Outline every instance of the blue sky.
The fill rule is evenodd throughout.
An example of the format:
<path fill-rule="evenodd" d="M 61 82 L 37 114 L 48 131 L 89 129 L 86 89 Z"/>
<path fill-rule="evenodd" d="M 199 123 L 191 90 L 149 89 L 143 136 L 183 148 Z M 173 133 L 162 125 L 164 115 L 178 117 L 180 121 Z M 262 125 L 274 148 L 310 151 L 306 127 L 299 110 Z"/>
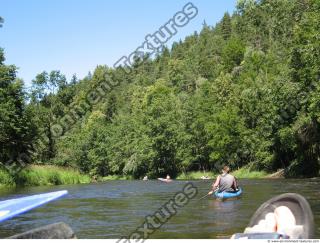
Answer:
<path fill-rule="evenodd" d="M 134 1 L 126 0 L 109 1 L 104 0 L 1 0 L 0 14 L 5 20 L 4 26 L 0 30 L 0 47 L 5 48 L 6 64 L 15 64 L 19 69 L 17 75 L 23 79 L 28 87 L 35 75 L 43 71 L 60 70 L 70 79 L 75 72 L 79 78 L 84 77 L 89 71 L 93 71 L 98 64 L 105 64 L 111 67 L 122 55 L 128 55 L 144 42 L 144 37 L 148 34 L 152 34 L 173 17 L 175 13 L 181 10 L 188 1 L 178 0 L 159 0 L 155 1 L 139 0 Z M 169 43 L 182 39 L 196 31 L 201 30 L 204 19 L 209 25 L 213 25 L 220 20 L 227 10 L 230 14 L 235 10 L 236 0 L 195 0 L 191 2 L 199 9 L 198 15 L 186 26 L 179 30 Z"/>

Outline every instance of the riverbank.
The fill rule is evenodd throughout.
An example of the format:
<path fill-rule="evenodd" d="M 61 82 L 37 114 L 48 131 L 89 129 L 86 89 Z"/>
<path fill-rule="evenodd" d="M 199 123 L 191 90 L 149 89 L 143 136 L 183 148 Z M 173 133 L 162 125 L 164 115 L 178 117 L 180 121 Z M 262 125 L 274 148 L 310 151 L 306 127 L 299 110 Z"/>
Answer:
<path fill-rule="evenodd" d="M 130 176 L 126 176 L 114 175 L 108 175 L 110 176 L 101 177 L 96 180 L 99 182 L 103 182 L 113 180 L 134 180 L 134 178 Z"/>
<path fill-rule="evenodd" d="M 95 180 L 93 180 L 87 175 L 82 174 L 77 170 L 70 168 L 47 165 L 42 166 L 38 165 L 31 165 L 23 170 L 15 176 L 10 175 L 6 170 L 0 170 L 0 187 L 29 186 L 42 186 L 57 185 L 76 184 L 80 184 L 89 183 L 94 181 L 101 182 L 113 180 L 133 180 L 132 176 L 111 175 L 104 177 L 99 177 Z M 247 168 L 242 168 L 231 173 L 238 179 L 251 179 L 270 178 L 270 174 L 262 171 L 251 171 Z M 212 180 L 216 178 L 218 173 L 208 172 L 195 171 L 193 172 L 182 173 L 177 176 L 176 180 L 196 180 L 203 179 L 203 177 Z"/>
<path fill-rule="evenodd" d="M 262 171 L 252 171 L 247 168 L 242 168 L 232 172 L 232 176 L 233 175 L 238 179 L 259 179 L 266 178 L 270 175 L 266 172 Z M 179 175 L 178 175 L 177 179 L 182 180 L 195 180 L 202 179 L 202 177 L 206 177 L 209 179 L 215 179 L 218 175 L 217 173 L 207 172 L 202 172 L 198 171 L 196 172 L 192 172 L 182 173 Z"/>
<path fill-rule="evenodd" d="M 13 186 L 11 187 L 18 186 L 43 186 L 54 185 L 77 184 L 90 183 L 91 181 L 90 177 L 82 174 L 78 171 L 74 169 L 70 168 L 62 167 L 47 165 L 43 166 L 33 165 L 24 169 L 15 176 L 10 175 L 6 170 L 0 170 L 0 186 L 4 187 Z"/>

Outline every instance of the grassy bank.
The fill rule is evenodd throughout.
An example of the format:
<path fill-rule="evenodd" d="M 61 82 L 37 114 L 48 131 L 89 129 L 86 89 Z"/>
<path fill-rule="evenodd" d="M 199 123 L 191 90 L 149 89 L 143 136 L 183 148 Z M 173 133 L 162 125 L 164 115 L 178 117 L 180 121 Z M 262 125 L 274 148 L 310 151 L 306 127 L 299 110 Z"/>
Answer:
<path fill-rule="evenodd" d="M 235 176 L 238 179 L 255 179 L 264 178 L 268 176 L 268 173 L 267 173 L 263 171 L 252 171 L 247 168 L 241 168 L 241 169 L 234 171 L 231 172 L 231 174 Z M 208 176 L 210 179 L 214 179 L 216 178 L 218 174 L 217 173 L 209 172 L 204 173 L 199 171 L 194 171 L 196 172 L 181 173 L 183 174 L 178 175 L 177 179 L 182 180 L 197 180 L 204 176 Z"/>
<path fill-rule="evenodd" d="M 98 181 L 101 182 L 113 180 L 133 180 L 133 177 L 129 176 L 125 176 L 113 175 L 108 175 L 110 176 L 102 177 L 98 178 Z"/>
<path fill-rule="evenodd" d="M 33 165 L 26 168 L 16 175 L 12 176 L 6 171 L 0 169 L 0 186 L 33 186 L 56 185 L 73 184 L 90 183 L 90 177 L 86 175 L 82 175 L 79 171 L 69 168 L 53 166 L 37 166 Z"/>
<path fill-rule="evenodd" d="M 239 179 L 257 179 L 266 178 L 269 174 L 267 172 L 263 171 L 253 171 L 247 168 L 242 168 L 232 172 L 232 175 Z"/>
<path fill-rule="evenodd" d="M 5 170 L 2 170 L 1 168 L 0 173 L 0 187 L 10 186 L 14 186 L 15 184 L 14 178 Z"/>
<path fill-rule="evenodd" d="M 45 166 L 39 166 L 33 165 L 26 168 L 19 173 L 15 176 L 10 175 L 6 170 L 0 170 L 0 187 L 13 186 L 35 186 L 56 185 L 75 184 L 90 183 L 91 179 L 88 175 L 84 175 L 75 169 L 62 167 L 52 166 L 47 165 Z M 252 179 L 265 178 L 269 175 L 265 172 L 257 171 L 251 171 L 247 168 L 242 168 L 231 173 L 239 179 Z M 208 172 L 204 173 L 199 171 L 194 172 L 182 173 L 175 179 L 182 180 L 197 180 L 202 178 L 200 177 L 206 176 L 213 180 L 217 177 L 218 174 L 212 172 Z M 129 176 L 109 175 L 111 176 L 101 177 L 96 180 L 100 182 L 112 180 L 129 180 L 134 179 Z"/>

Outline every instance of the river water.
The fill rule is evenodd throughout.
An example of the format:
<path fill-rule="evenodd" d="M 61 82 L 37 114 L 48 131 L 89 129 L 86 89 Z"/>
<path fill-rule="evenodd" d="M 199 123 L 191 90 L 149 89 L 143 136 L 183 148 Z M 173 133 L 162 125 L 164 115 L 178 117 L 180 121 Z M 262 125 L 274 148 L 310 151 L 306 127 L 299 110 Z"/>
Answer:
<path fill-rule="evenodd" d="M 61 190 L 68 190 L 69 194 L 63 198 L 33 210 L 13 219 L 0 223 L 0 238 L 2 238 L 56 222 L 65 222 L 73 228 L 78 238 L 118 238 L 129 235 L 143 223 L 147 215 L 152 215 L 186 185 L 187 181 L 176 181 L 167 184 L 159 181 L 112 181 L 104 183 L 85 185 L 77 185 L 8 189 L 0 189 L 0 200 L 39 193 Z M 309 202 L 314 214 L 316 225 L 316 238 L 320 238 L 320 179 L 288 180 L 277 179 L 271 180 L 261 179 L 259 180 L 240 180 L 240 184 L 244 191 L 242 198 L 238 200 L 223 202 L 217 201 L 212 198 L 197 200 L 207 193 L 212 181 L 191 181 L 198 190 L 198 194 L 184 207 L 177 209 L 177 214 L 149 237 L 153 238 L 227 238 L 234 233 L 243 231 L 257 208 L 265 201 L 278 194 L 289 192 L 301 193 Z"/>

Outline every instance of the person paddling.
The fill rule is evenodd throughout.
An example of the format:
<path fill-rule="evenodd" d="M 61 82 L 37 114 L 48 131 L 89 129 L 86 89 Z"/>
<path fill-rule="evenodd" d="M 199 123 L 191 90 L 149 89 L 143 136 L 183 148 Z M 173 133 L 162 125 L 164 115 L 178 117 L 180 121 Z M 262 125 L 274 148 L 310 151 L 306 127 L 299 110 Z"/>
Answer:
<path fill-rule="evenodd" d="M 219 193 L 220 192 L 236 192 L 238 187 L 235 177 L 233 175 L 229 174 L 230 170 L 229 166 L 227 166 L 225 165 L 222 170 L 222 174 L 218 176 L 215 182 L 213 183 L 212 188 L 212 192 L 211 190 L 208 194 L 210 195 L 213 194 L 217 189 Z"/>

